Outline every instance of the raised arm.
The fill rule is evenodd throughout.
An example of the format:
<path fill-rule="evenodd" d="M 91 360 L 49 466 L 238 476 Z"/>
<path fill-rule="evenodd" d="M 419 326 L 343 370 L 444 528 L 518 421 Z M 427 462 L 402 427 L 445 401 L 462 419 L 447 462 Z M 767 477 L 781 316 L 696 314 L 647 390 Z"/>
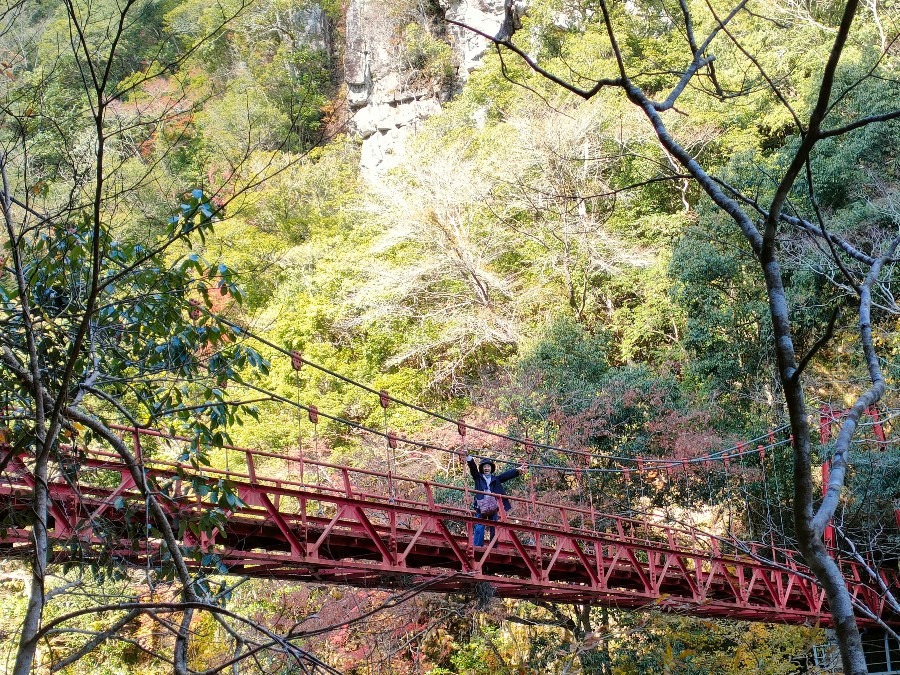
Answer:
<path fill-rule="evenodd" d="M 527 472 L 527 465 L 523 464 L 518 467 L 513 469 L 510 469 L 501 473 L 497 476 L 497 480 L 502 483 L 524 474 Z"/>
<path fill-rule="evenodd" d="M 469 469 L 472 477 L 477 483 L 479 476 L 478 468 L 472 455 L 468 455 L 466 458 L 466 462 Z"/>

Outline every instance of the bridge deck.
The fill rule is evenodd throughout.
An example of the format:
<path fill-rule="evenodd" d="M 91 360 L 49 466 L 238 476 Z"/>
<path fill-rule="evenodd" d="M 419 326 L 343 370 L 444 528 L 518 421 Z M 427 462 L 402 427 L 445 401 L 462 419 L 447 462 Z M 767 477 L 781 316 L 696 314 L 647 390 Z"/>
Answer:
<path fill-rule="evenodd" d="M 830 625 L 825 595 L 793 553 L 754 545 L 743 550 L 727 540 L 697 531 L 587 511 L 571 506 L 513 498 L 515 518 L 502 513 L 494 541 L 483 547 L 472 547 L 472 528 L 479 522 L 468 508 L 474 490 L 307 461 L 307 472 L 328 473 L 329 480 L 316 485 L 285 477 L 264 476 L 255 467 L 268 453 L 245 450 L 247 472 L 203 470 L 208 481 L 229 480 L 243 501 L 229 511 L 225 526 L 210 536 L 183 531 L 184 543 L 204 552 L 206 563 L 222 563 L 232 574 L 390 589 L 429 580 L 431 591 L 470 591 L 477 582 L 489 582 L 497 596 L 588 603 L 627 608 L 656 607 L 700 617 L 741 619 L 783 623 Z M 51 484 L 52 537 L 61 544 L 76 538 L 89 549 L 111 546 L 108 535 L 101 545 L 94 523 L 121 528 L 114 554 L 137 565 L 160 556 L 161 541 L 143 538 L 143 500 L 128 469 L 116 455 L 82 450 L 74 481 L 58 475 Z M 146 474 L 171 495 L 164 503 L 175 523 L 216 507 L 208 493 L 204 498 L 186 487 L 195 470 L 174 462 L 146 461 Z M 855 600 L 891 624 L 900 625 L 900 617 L 891 613 L 861 564 L 840 561 Z M 27 513 L 33 480 L 26 462 L 14 458 L 0 487 L 0 503 L 12 513 Z M 8 554 L 24 553 L 29 545 L 27 527 L 12 527 L 0 539 Z M 879 570 L 885 584 L 900 589 L 897 570 Z M 65 560 L 69 547 L 55 546 L 57 561 Z"/>

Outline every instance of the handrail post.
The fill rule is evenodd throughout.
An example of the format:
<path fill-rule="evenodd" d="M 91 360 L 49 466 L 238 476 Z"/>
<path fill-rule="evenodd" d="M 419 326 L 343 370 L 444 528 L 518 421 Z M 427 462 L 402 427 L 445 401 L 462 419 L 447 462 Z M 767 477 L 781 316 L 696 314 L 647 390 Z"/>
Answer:
<path fill-rule="evenodd" d="M 352 497 L 352 489 L 349 477 L 349 473 L 347 467 L 341 467 L 343 482 L 347 497 Z"/>
<path fill-rule="evenodd" d="M 430 481 L 426 481 L 424 485 L 426 494 L 426 498 L 428 507 L 431 512 L 435 512 L 435 505 L 431 483 Z"/>
<path fill-rule="evenodd" d="M 248 449 L 245 453 L 247 461 L 248 470 L 248 474 L 250 477 L 252 482 L 256 484 L 257 480 L 255 469 L 255 466 L 252 452 Z"/>

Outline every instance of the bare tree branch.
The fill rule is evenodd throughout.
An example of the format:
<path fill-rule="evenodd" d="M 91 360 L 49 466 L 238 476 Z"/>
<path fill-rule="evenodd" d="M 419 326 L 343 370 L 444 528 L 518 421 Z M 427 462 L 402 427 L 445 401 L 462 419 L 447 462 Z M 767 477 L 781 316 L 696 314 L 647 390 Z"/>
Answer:
<path fill-rule="evenodd" d="M 862 414 L 880 399 L 886 387 L 878 357 L 873 341 L 871 319 L 871 287 L 877 279 L 885 262 L 893 257 L 900 243 L 900 235 L 892 240 L 884 253 L 875 263 L 860 288 L 859 317 L 859 332 L 871 383 L 869 389 L 859 396 L 842 422 L 841 429 L 837 438 L 825 495 L 811 523 L 815 531 L 821 536 L 836 511 L 839 501 L 849 463 L 850 444 Z"/>

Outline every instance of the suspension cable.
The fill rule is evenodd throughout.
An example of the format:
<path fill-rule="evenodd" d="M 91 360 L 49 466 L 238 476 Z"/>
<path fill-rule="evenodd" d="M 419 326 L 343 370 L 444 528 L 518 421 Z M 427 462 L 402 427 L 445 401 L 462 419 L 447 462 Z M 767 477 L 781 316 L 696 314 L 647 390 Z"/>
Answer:
<path fill-rule="evenodd" d="M 459 425 L 460 420 L 449 417 L 396 397 L 383 390 L 376 389 L 311 361 L 296 351 L 290 351 L 243 327 L 208 310 L 204 310 L 213 318 L 233 328 L 239 333 L 257 341 L 288 357 L 302 359 L 302 363 L 339 380 L 386 400 L 444 422 Z M 534 447 L 574 456 L 588 457 L 593 459 L 600 458 L 622 462 L 634 462 L 635 458 L 611 455 L 604 455 L 571 449 L 491 430 L 464 422 L 467 428 L 477 432 L 523 446 L 529 443 Z M 776 433 L 786 431 L 790 425 L 783 425 L 756 437 L 745 441 L 747 445 L 754 444 Z M 718 460 L 729 454 L 735 456 L 731 451 L 736 450 L 736 445 L 707 455 L 709 459 Z M 679 463 L 664 459 L 646 458 L 646 461 L 664 465 Z M 688 463 L 699 463 L 705 461 L 705 457 L 687 459 Z"/>

